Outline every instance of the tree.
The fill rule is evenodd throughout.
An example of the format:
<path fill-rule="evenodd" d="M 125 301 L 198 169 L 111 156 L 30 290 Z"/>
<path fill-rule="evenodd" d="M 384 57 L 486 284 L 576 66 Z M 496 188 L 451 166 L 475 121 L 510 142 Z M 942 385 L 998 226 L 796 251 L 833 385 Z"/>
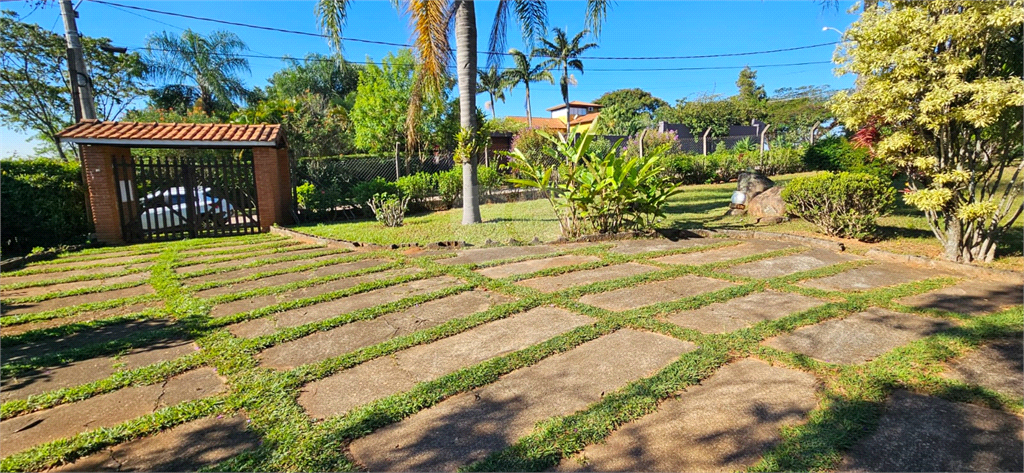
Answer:
<path fill-rule="evenodd" d="M 898 166 L 909 175 L 903 200 L 923 211 L 933 233 L 942 244 L 947 259 L 964 262 L 993 260 L 1000 235 L 1022 214 L 1024 203 L 1014 202 L 1021 190 L 1022 108 L 1024 101 L 1024 62 L 1021 55 L 1021 30 L 1024 23 L 1024 9 L 1021 1 L 989 2 L 946 0 L 929 2 L 895 1 L 868 8 L 846 33 L 836 57 L 840 72 L 857 74 L 857 89 L 836 94 L 832 109 L 849 130 L 873 126 L 881 133 L 873 148 L 879 158 Z"/>
<path fill-rule="evenodd" d="M 804 86 L 796 88 L 784 88 L 776 90 L 766 104 L 765 121 L 771 125 L 772 134 L 785 143 L 790 145 L 808 142 L 813 128 L 817 125 L 823 125 L 827 128 L 834 125 L 833 115 L 828 106 L 828 101 L 834 92 L 826 86 Z"/>
<path fill-rule="evenodd" d="M 665 101 L 653 96 L 648 92 L 638 88 L 631 89 L 621 89 L 604 94 L 594 102 L 602 106 L 600 126 L 606 133 L 616 135 L 632 135 L 642 129 L 652 127 L 657 109 L 669 106 Z"/>
<path fill-rule="evenodd" d="M 509 88 L 513 88 L 522 83 L 525 88 L 525 102 L 528 126 L 532 126 L 532 112 L 531 108 L 529 84 L 532 82 L 537 82 L 545 80 L 552 84 L 554 83 L 552 75 L 543 65 L 531 66 L 529 56 L 514 48 L 509 50 L 509 54 L 513 57 L 513 67 L 507 69 L 502 73 L 504 79 L 507 83 Z"/>
<path fill-rule="evenodd" d="M 570 132 L 569 99 L 569 87 L 570 83 L 569 70 L 571 68 L 583 73 L 583 63 L 578 57 L 589 49 L 596 48 L 597 44 L 591 42 L 580 46 L 580 40 L 590 32 L 586 28 L 569 40 L 565 31 L 557 27 L 553 29 L 554 33 L 553 41 L 543 38 L 541 47 L 534 49 L 533 55 L 549 58 L 543 63 L 547 69 L 561 68 L 562 76 L 560 80 L 560 85 L 564 103 L 566 108 L 566 129 L 567 137 Z"/>
<path fill-rule="evenodd" d="M 456 40 L 456 70 L 458 78 L 461 136 L 475 136 L 477 131 L 475 91 L 477 68 L 476 21 L 475 2 L 466 0 L 437 1 L 421 0 L 393 1 L 397 5 L 404 5 L 410 16 L 414 31 L 414 44 L 424 74 L 423 87 L 426 93 L 440 94 L 452 51 L 447 37 L 453 32 Z M 490 36 L 490 51 L 504 50 L 505 32 L 508 16 L 513 13 L 523 31 L 524 40 L 529 43 L 546 29 L 547 8 L 545 2 L 537 0 L 500 0 Z M 343 26 L 346 19 L 349 0 L 318 0 L 315 8 L 321 27 L 335 48 L 340 50 Z M 480 223 L 479 196 L 476 175 L 477 154 L 472 154 L 463 165 L 463 224 Z M 587 23 L 598 31 L 607 13 L 608 0 L 588 0 Z M 410 104 L 410 110 L 415 111 L 419 108 L 414 100 Z"/>
<path fill-rule="evenodd" d="M 187 28 L 178 38 L 166 32 L 148 37 L 146 43 L 146 58 L 151 78 L 191 88 L 195 91 L 202 110 L 209 115 L 217 110 L 216 103 L 233 110 L 235 100 L 246 100 L 250 94 L 237 74 L 249 71 L 248 61 L 239 55 L 248 49 L 243 41 L 234 33 L 227 31 L 215 31 L 206 37 Z"/>
<path fill-rule="evenodd" d="M 70 148 L 61 146 L 55 135 L 74 122 L 70 85 L 66 73 L 66 44 L 63 38 L 35 25 L 21 22 L 15 13 L 5 10 L 0 17 L 0 117 L 16 131 L 34 131 L 43 140 L 50 143 L 62 160 L 67 161 Z M 97 114 L 99 119 L 110 120 L 118 118 L 133 100 L 143 94 L 142 79 L 145 69 L 138 53 L 118 54 L 103 50 L 103 46 L 110 46 L 110 39 L 82 37 L 84 56 L 91 77 Z"/>
<path fill-rule="evenodd" d="M 740 118 L 735 102 L 723 98 L 719 95 L 701 95 L 692 100 L 682 99 L 678 100 L 675 106 L 659 109 L 658 118 L 665 121 L 682 124 L 690 128 L 695 138 L 700 138 L 709 127 L 713 136 L 724 136 L 728 134 L 729 126 L 739 124 Z"/>
<path fill-rule="evenodd" d="M 488 70 L 478 70 L 478 78 L 477 89 L 478 93 L 488 93 L 490 97 L 489 102 L 492 114 L 492 118 L 495 118 L 496 108 L 496 99 L 505 100 L 504 92 L 507 87 L 507 85 L 496 65 L 492 65 Z"/>
<path fill-rule="evenodd" d="M 309 54 L 302 60 L 291 59 L 289 66 L 274 73 L 268 80 L 270 84 L 266 90 L 268 97 L 276 99 L 293 98 L 308 93 L 316 94 L 334 105 L 342 105 L 350 110 L 354 102 L 354 94 L 358 85 L 360 68 L 349 63 L 339 56 L 326 56 L 318 54 Z"/>
<path fill-rule="evenodd" d="M 368 60 L 365 68 L 360 72 L 355 101 L 351 113 L 351 117 L 355 134 L 354 143 L 357 147 L 376 153 L 393 151 L 397 146 L 405 141 L 406 118 L 413 88 L 416 65 L 411 50 L 403 49 L 396 55 L 389 53 L 378 65 Z"/>

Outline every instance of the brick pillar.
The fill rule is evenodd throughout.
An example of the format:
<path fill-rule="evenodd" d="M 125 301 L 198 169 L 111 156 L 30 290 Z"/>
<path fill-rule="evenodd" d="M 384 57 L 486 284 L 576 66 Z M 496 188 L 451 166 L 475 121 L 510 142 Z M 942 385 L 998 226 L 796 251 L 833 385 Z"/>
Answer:
<path fill-rule="evenodd" d="M 273 224 L 286 224 L 291 222 L 290 213 L 291 198 L 290 185 L 290 172 L 288 163 L 287 150 L 268 147 L 253 147 L 253 153 L 256 189 L 258 202 L 258 208 L 261 230 L 268 231 Z"/>
<path fill-rule="evenodd" d="M 89 195 L 89 203 L 92 213 L 97 239 L 102 242 L 113 244 L 119 244 L 124 243 L 120 219 L 118 203 L 117 184 L 114 174 L 113 164 L 115 160 L 131 160 L 130 148 L 96 145 L 82 145 L 82 164 L 85 168 Z"/>

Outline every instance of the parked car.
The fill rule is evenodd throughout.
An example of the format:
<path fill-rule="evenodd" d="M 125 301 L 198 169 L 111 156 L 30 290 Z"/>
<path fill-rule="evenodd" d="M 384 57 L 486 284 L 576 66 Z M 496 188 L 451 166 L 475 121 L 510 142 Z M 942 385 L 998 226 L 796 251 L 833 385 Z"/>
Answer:
<path fill-rule="evenodd" d="M 147 194 L 140 202 L 144 210 L 140 216 L 143 230 L 166 229 L 182 226 L 189 220 L 187 204 L 190 194 L 186 192 L 184 187 L 176 187 Z M 200 187 L 195 188 L 195 207 L 198 215 L 201 219 L 221 223 L 227 223 L 234 208 L 226 199 L 218 198 L 208 194 L 211 189 Z"/>

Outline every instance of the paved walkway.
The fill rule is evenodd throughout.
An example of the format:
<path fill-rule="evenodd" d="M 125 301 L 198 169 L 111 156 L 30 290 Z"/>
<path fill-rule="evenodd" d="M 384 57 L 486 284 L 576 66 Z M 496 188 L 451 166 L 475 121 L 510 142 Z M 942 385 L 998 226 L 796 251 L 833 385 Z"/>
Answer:
<path fill-rule="evenodd" d="M 774 451 L 811 447 L 787 444 L 783 431 L 814 423 L 814 410 L 827 409 L 825 385 L 836 382 L 834 365 L 890 370 L 888 353 L 952 339 L 951 354 L 908 367 L 928 380 L 891 390 L 877 407 L 878 425 L 854 434 L 855 444 L 828 468 L 872 471 L 1024 469 L 1021 407 L 1024 402 L 1024 358 L 1019 321 L 1010 324 L 1003 310 L 1021 306 L 1021 278 L 980 279 L 951 272 L 896 264 L 786 242 L 692 238 L 414 252 L 351 253 L 262 236 L 92 251 L 34 264 L 0 278 L 2 357 L 0 452 L 6 470 L 192 470 L 204 467 L 290 469 L 356 467 L 374 471 L 454 471 L 475 462 L 519 458 L 557 471 L 731 471 L 749 468 Z M 532 439 L 548 436 L 566 456 L 531 450 Z M 559 416 L 575 416 L 573 431 L 557 431 Z M 179 258 L 169 265 L 157 256 L 173 245 Z M 573 445 L 573 435 L 602 439 Z M 317 442 L 332 439 L 326 452 Z"/>

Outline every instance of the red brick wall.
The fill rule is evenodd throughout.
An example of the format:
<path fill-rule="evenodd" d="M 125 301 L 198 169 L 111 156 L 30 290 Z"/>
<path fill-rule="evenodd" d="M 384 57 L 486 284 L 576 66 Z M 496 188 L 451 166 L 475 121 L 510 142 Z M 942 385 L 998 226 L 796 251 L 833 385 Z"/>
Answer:
<path fill-rule="evenodd" d="M 117 184 L 114 174 L 113 164 L 114 160 L 131 160 L 130 149 L 109 146 L 95 145 L 82 145 L 82 163 L 86 170 L 86 176 L 89 193 L 89 199 L 97 240 L 112 244 L 118 244 L 123 243 L 118 203 Z"/>
<path fill-rule="evenodd" d="M 264 147 L 254 147 L 253 151 L 259 218 L 262 231 L 268 231 L 273 224 L 286 224 L 291 222 L 290 214 L 291 198 L 290 179 L 287 150 Z"/>

